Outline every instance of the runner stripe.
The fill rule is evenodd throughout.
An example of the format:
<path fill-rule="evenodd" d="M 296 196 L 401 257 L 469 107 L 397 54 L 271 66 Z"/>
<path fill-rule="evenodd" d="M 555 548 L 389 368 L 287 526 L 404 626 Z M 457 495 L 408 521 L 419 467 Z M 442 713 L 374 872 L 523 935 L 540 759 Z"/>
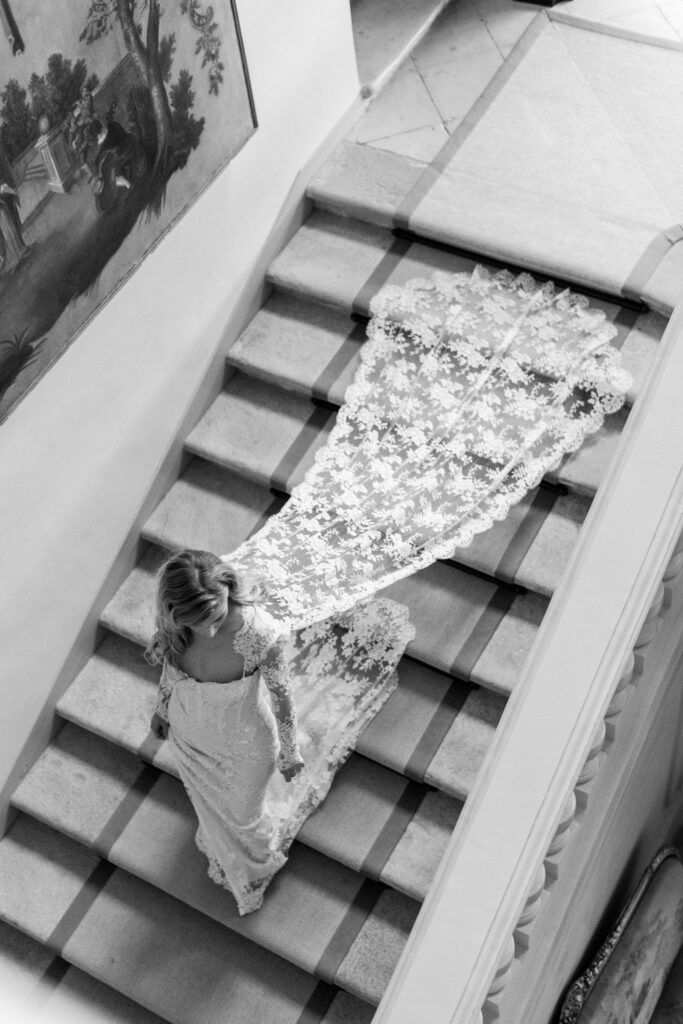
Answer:
<path fill-rule="evenodd" d="M 463 679 L 469 679 L 477 663 L 515 599 L 515 593 L 502 587 L 498 587 L 452 664 L 451 673 Z"/>
<path fill-rule="evenodd" d="M 337 972 L 346 958 L 358 935 L 377 902 L 385 887 L 377 881 L 364 879 L 338 927 L 320 957 L 314 972 L 317 977 L 328 978 L 335 978 Z"/>
<path fill-rule="evenodd" d="M 365 858 L 360 869 L 361 873 L 372 878 L 379 878 L 386 864 L 404 833 L 420 804 L 424 795 L 424 787 L 415 782 L 408 782 L 400 798 L 392 810 L 378 837 Z"/>
<path fill-rule="evenodd" d="M 538 488 L 532 501 L 518 528 L 498 562 L 494 571 L 495 576 L 514 583 L 519 570 L 535 539 L 552 510 L 559 495 L 552 491 Z"/>
<path fill-rule="evenodd" d="M 386 283 L 400 262 L 405 257 L 413 242 L 402 238 L 395 238 L 390 247 L 375 268 L 357 294 L 352 303 L 352 312 L 366 319 L 369 315 L 370 300 L 375 296 Z"/>
<path fill-rule="evenodd" d="M 257 522 L 248 535 L 249 538 L 258 533 L 268 520 L 272 516 L 278 513 L 284 506 L 288 499 L 278 494 L 274 496 L 271 502 L 261 515 Z"/>
<path fill-rule="evenodd" d="M 434 757 L 439 749 L 447 733 L 462 707 L 470 692 L 470 688 L 464 685 L 459 681 L 454 681 L 444 695 L 413 751 L 403 772 L 406 776 L 421 782 L 424 778 Z"/>
<path fill-rule="evenodd" d="M 325 428 L 329 421 L 335 414 L 334 410 L 319 406 L 315 406 L 301 430 L 270 476 L 271 486 L 282 492 L 289 493 L 291 489 L 290 479 L 301 462 L 317 438 L 321 430 Z"/>
<path fill-rule="evenodd" d="M 366 330 L 364 325 L 356 323 L 336 353 L 322 371 L 312 386 L 312 396 L 329 402 L 330 391 L 341 374 L 358 353 L 360 345 L 366 340 Z"/>
<path fill-rule="evenodd" d="M 621 305 L 616 316 L 613 317 L 610 321 L 617 330 L 617 336 L 611 340 L 610 345 L 620 351 L 642 312 L 642 308 L 635 308 L 631 305 L 627 306 Z"/>
<path fill-rule="evenodd" d="M 45 944 L 61 953 L 93 904 L 99 893 L 116 869 L 115 865 L 103 859 L 95 867 L 79 892 L 59 920 Z M 130 788 L 95 840 L 93 847 L 105 859 L 114 845 L 162 773 L 151 765 L 144 765 Z M 44 978 L 56 986 L 62 979 L 69 965 L 60 955 L 53 960 L 44 973 Z"/>
<path fill-rule="evenodd" d="M 297 1024 L 321 1024 L 331 1005 L 338 991 L 335 987 L 325 982 L 319 982 L 314 988 L 296 1023 Z"/>
<path fill-rule="evenodd" d="M 622 288 L 622 292 L 625 296 L 642 301 L 642 295 L 646 288 L 647 284 L 671 249 L 674 246 L 683 240 L 683 225 L 677 223 L 659 233 L 649 244 L 631 271 Z"/>
<path fill-rule="evenodd" d="M 410 230 L 411 217 L 427 195 L 457 151 L 465 142 L 477 124 L 496 98 L 503 87 L 541 34 L 548 26 L 547 15 L 539 13 L 530 24 L 507 59 L 495 74 L 478 99 L 438 152 L 436 156 L 398 206 L 394 215 L 393 222 L 395 229 Z"/>
<path fill-rule="evenodd" d="M 56 956 L 51 962 L 45 970 L 40 979 L 37 986 L 37 991 L 40 993 L 46 985 L 50 989 L 56 988 L 63 980 L 67 972 L 72 967 L 70 963 L 60 956 Z"/>
<path fill-rule="evenodd" d="M 146 764 L 142 768 L 134 782 L 93 843 L 94 848 L 101 856 L 108 858 L 113 847 L 120 837 L 161 775 L 161 771 L 150 764 Z"/>
<path fill-rule="evenodd" d="M 116 870 L 114 865 L 104 860 L 100 860 L 84 883 L 82 887 L 62 916 L 46 941 L 45 945 L 61 953 L 72 936 L 91 908 L 103 888 Z M 52 968 L 51 964 L 48 971 Z"/>

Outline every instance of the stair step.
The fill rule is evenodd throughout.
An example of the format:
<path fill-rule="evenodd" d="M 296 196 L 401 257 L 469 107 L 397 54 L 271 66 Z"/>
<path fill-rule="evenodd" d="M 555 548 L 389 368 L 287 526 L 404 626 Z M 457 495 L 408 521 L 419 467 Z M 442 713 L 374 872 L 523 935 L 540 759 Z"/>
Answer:
<path fill-rule="evenodd" d="M 309 1001 L 335 993 L 327 987 L 322 993 L 314 978 L 270 952 L 122 870 L 106 865 L 91 850 L 28 818 L 21 816 L 0 843 L 0 917 L 35 939 L 47 944 L 68 961 L 173 1024 L 214 1024 L 218 1020 L 228 1020 L 233 1024 L 296 1024 Z M 389 929 L 390 951 L 396 946 L 395 928 Z"/>
<path fill-rule="evenodd" d="M 366 325 L 351 320 L 346 312 L 298 298 L 274 292 L 255 316 L 229 351 L 227 358 L 228 363 L 250 375 L 337 405 L 342 405 L 345 392 L 359 364 L 362 344 L 366 337 Z"/>
<path fill-rule="evenodd" d="M 182 784 L 166 774 L 143 768 L 138 758 L 68 723 L 21 783 L 13 797 L 13 806 L 85 845 L 116 865 L 329 983 L 339 983 L 338 972 L 343 971 L 343 987 L 365 1001 L 376 1002 L 382 993 L 364 973 L 358 976 L 344 966 L 348 956 L 356 963 L 355 943 L 363 926 L 377 930 L 371 919 L 384 887 L 364 881 L 360 874 L 296 842 L 289 860 L 271 884 L 263 909 L 240 918 L 232 897 L 208 879 L 205 859 L 194 844 L 196 818 Z M 417 909 L 409 898 L 405 913 L 414 919 Z M 378 964 L 383 954 L 375 951 L 373 959 Z M 397 896 L 391 906 L 401 906 L 401 897 Z M 428 862 L 435 859 L 428 848 Z M 379 965 L 382 977 L 388 972 Z"/>
<path fill-rule="evenodd" d="M 425 166 L 411 158 L 380 150 L 373 146 L 356 143 L 346 140 L 337 147 L 310 182 L 307 193 L 319 210 L 371 224 L 394 228 L 396 212 L 421 175 Z M 634 387 L 629 397 L 632 401 L 640 388 L 667 322 L 667 317 L 648 311 L 637 317 L 630 330 L 620 331 L 624 364 L 634 378 Z M 448 234 L 448 225 L 435 238 L 436 244 L 462 249 L 462 240 Z M 490 262 L 485 256 L 478 257 L 473 253 L 472 258 L 486 265 Z M 428 245 L 433 231 L 428 231 L 422 240 Z M 615 297 L 614 306 L 619 307 L 619 297 Z M 597 302 L 612 316 L 604 304 Z"/>
<path fill-rule="evenodd" d="M 238 373 L 231 379 L 186 440 L 187 450 L 263 485 L 290 493 L 293 486 L 300 482 L 313 462 L 315 453 L 326 441 L 334 421 L 334 411 L 314 406 L 306 397 Z"/>
<path fill-rule="evenodd" d="M 73 1024 L 168 1024 L 162 1018 L 145 1010 L 113 989 L 75 968 L 56 960 L 54 952 L 22 932 L 0 920 L 0 975 L 3 979 L 0 994 L 0 1009 L 13 1013 L 3 1019 L 34 1024 L 53 1024 L 57 1021 L 68 1021 Z"/>
<path fill-rule="evenodd" d="M 335 421 L 335 409 L 318 407 L 306 396 L 239 372 L 233 377 L 189 436 L 185 445 L 190 452 L 249 479 L 288 494 L 302 479 L 314 460 L 315 452 L 325 444 Z M 590 497 L 594 494 L 613 456 L 629 411 L 624 406 L 620 411 L 608 417 L 599 431 L 578 450 L 565 458 L 558 470 L 547 474 L 548 479 L 566 486 L 571 490 Z"/>
<path fill-rule="evenodd" d="M 471 690 L 465 685 L 405 657 L 399 667 L 399 683 L 393 694 L 359 737 L 357 751 L 365 757 L 416 781 L 422 781 L 461 801 L 469 793 L 471 773 L 478 770 L 504 706 L 503 698 L 483 690 Z M 138 646 L 115 634 L 110 634 L 61 699 L 57 708 L 62 716 L 134 752 L 166 771 L 175 772 L 167 747 L 159 744 L 149 732 L 149 722 L 156 695 L 158 671 L 144 663 Z M 451 734 L 457 738 L 458 757 L 444 759 L 437 756 L 442 743 L 452 746 Z M 479 722 L 475 709 L 487 708 L 483 720 Z M 459 762 L 470 765 L 464 770 Z"/>
<path fill-rule="evenodd" d="M 407 648 L 408 654 L 441 671 L 481 685 L 502 694 L 509 694 L 520 672 L 547 606 L 547 599 L 532 593 L 516 595 L 489 580 L 478 577 L 446 563 L 434 563 L 421 571 L 386 588 L 381 593 L 407 606 L 417 635 Z M 148 643 L 153 631 L 155 572 L 164 555 L 157 549 L 150 549 L 132 571 L 104 610 L 100 621 L 109 629 L 141 645 Z"/>
<path fill-rule="evenodd" d="M 326 803 L 305 823 L 299 837 L 302 842 L 356 870 L 360 870 L 416 898 L 422 898 L 457 819 L 466 790 L 482 760 L 503 709 L 503 700 L 492 695 L 486 704 L 488 718 L 476 709 L 483 691 L 474 691 L 465 701 L 458 713 L 446 719 L 443 736 L 438 736 L 423 775 L 430 786 L 446 782 L 449 792 L 435 794 L 379 763 L 355 752 L 336 776 Z M 134 648 L 115 638 L 105 642 L 58 703 L 58 712 L 62 717 L 177 778 L 177 771 L 168 744 L 157 741 L 148 730 L 156 692 L 155 683 L 136 673 L 133 657 Z M 377 799 L 376 817 L 368 822 L 368 842 L 371 848 L 394 811 L 391 833 L 383 841 L 384 861 L 374 855 L 371 863 L 363 868 L 365 856 L 344 834 L 337 846 L 337 811 L 329 818 L 324 808 L 331 799 L 351 821 L 360 810 L 359 793 L 364 793 L 362 808 Z M 373 724 L 374 733 L 382 736 L 381 716 L 388 713 L 393 721 L 411 697 L 399 687 Z M 404 727 L 391 741 L 384 736 L 374 747 L 371 739 L 363 745 L 364 751 L 382 754 L 387 747 L 395 747 L 412 732 Z M 419 836 L 428 832 L 423 848 L 424 866 L 417 868 L 409 854 Z M 429 726 L 428 702 L 424 695 L 416 709 L 416 718 Z M 457 749 L 457 756 L 441 757 L 439 753 L 444 744 L 449 752 Z M 377 783 L 379 795 L 372 797 L 371 785 Z M 410 797 L 413 802 L 408 806 L 395 808 Z"/>
<path fill-rule="evenodd" d="M 302 394 L 339 402 L 359 361 L 359 343 L 352 339 L 355 332 L 347 318 L 332 310 L 275 293 L 230 351 L 227 360 L 245 374 L 293 389 Z M 550 597 L 555 590 L 590 506 L 590 499 L 580 494 L 557 495 L 544 488 L 537 488 L 511 510 L 506 519 L 475 537 L 470 547 L 457 549 L 453 557 L 458 562 Z M 185 531 L 176 530 L 176 546 L 187 545 L 194 536 L 215 536 L 219 546 L 211 550 L 230 551 L 227 530 L 208 529 L 211 515 L 226 526 L 232 524 L 231 509 L 223 510 L 217 500 L 206 507 L 206 515 L 189 513 L 195 506 L 182 491 L 175 497 L 169 495 L 163 513 L 170 518 L 175 507 L 175 521 L 187 520 Z M 217 427 L 215 423 L 212 431 L 203 431 L 204 451 L 209 455 L 218 450 Z M 212 499 L 218 487 L 207 479 L 206 489 Z M 297 318 L 306 316 L 306 310 L 315 310 L 307 321 Z M 181 508 L 182 500 L 188 501 L 188 514 Z M 145 536 L 156 538 L 145 526 Z M 202 470 L 196 469 L 198 481 Z"/>
<path fill-rule="evenodd" d="M 550 597 L 558 585 L 590 506 L 590 499 L 576 494 L 558 494 L 546 488 L 537 488 L 511 509 L 507 518 L 475 537 L 469 546 L 454 549 L 452 561 L 498 579 Z M 182 476 L 172 487 L 143 528 L 144 538 L 168 550 L 191 547 L 228 554 L 264 524 L 268 514 L 280 510 L 285 499 L 275 498 L 266 487 L 241 478 L 202 459 L 194 458 Z"/>
<path fill-rule="evenodd" d="M 327 304 L 362 315 L 368 315 L 370 297 L 386 283 L 400 285 L 415 277 L 428 276 L 435 270 L 472 272 L 476 260 L 394 238 L 384 229 L 368 224 L 346 220 L 321 211 L 313 213 L 270 267 L 269 278 L 280 292 Z M 579 450 L 566 458 L 557 472 L 549 477 L 583 494 L 593 495 L 614 453 L 628 410 L 625 406 L 621 411 L 607 418 L 601 430 Z M 622 344 L 634 326 L 636 314 L 615 304 L 596 300 L 594 304 L 603 307 L 619 332 L 615 344 Z M 636 349 L 642 349 L 644 332 L 639 328 Z"/>
<path fill-rule="evenodd" d="M 282 506 L 283 500 L 274 498 L 273 494 L 264 486 L 235 475 L 210 462 L 193 458 L 181 476 L 157 506 L 143 527 L 142 536 L 168 550 L 187 547 L 226 553 L 235 549 L 248 537 L 262 526 L 270 515 Z"/>

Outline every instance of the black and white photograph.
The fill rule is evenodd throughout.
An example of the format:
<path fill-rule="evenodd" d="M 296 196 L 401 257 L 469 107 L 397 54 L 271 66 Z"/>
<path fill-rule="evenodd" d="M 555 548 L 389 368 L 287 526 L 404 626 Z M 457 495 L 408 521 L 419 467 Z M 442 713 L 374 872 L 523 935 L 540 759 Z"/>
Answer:
<path fill-rule="evenodd" d="M 15 1024 L 682 1024 L 683 1011 L 683 0 L 0 0 L 0 1021 Z"/>

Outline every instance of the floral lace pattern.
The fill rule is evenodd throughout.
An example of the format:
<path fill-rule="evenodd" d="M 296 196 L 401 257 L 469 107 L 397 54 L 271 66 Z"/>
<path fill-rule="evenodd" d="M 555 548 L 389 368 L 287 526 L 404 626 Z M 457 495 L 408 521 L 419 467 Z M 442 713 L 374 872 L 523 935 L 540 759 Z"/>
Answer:
<path fill-rule="evenodd" d="M 279 770 L 285 769 L 302 759 L 298 746 L 296 714 L 291 694 L 288 664 L 283 643 L 279 641 L 279 628 L 272 618 L 264 609 L 245 604 L 242 608 L 243 625 L 234 637 L 233 644 L 235 651 L 244 657 L 244 675 L 251 675 L 258 667 L 261 677 L 268 688 L 280 740 L 280 749 L 277 766 Z"/>
<path fill-rule="evenodd" d="M 569 453 L 575 450 L 622 405 L 630 382 L 610 341 L 617 332 L 585 297 L 547 284 L 539 287 L 531 276 L 489 272 L 478 266 L 472 275 L 436 273 L 432 279 L 416 279 L 401 287 L 387 287 L 375 298 L 361 365 L 326 445 L 283 509 L 231 556 L 231 560 L 267 578 L 273 584 L 268 609 L 289 628 L 298 628 L 343 610 L 398 579 L 450 554 L 499 519 Z"/>
<path fill-rule="evenodd" d="M 199 818 L 198 845 L 208 856 L 210 877 L 234 893 L 241 914 L 256 909 L 303 821 L 326 795 L 335 772 L 396 685 L 396 666 L 413 634 L 405 608 L 390 600 L 371 598 L 375 591 L 449 554 L 507 515 L 509 508 L 622 405 L 629 381 L 610 342 L 615 333 L 600 310 L 591 309 L 586 299 L 548 284 L 539 288 L 529 275 L 491 274 L 478 267 L 473 274 L 440 275 L 384 290 L 376 297 L 362 362 L 327 444 L 282 511 L 227 559 L 264 577 L 271 587 L 265 608 L 246 610 L 234 647 L 246 659 L 243 681 L 226 685 L 201 683 L 163 670 L 157 709 L 170 723 L 169 734 L 181 775 Z M 280 768 L 302 758 L 305 768 L 288 783 L 277 770 L 277 731 L 280 741 Z M 259 691 L 261 677 L 271 693 L 269 706 Z"/>

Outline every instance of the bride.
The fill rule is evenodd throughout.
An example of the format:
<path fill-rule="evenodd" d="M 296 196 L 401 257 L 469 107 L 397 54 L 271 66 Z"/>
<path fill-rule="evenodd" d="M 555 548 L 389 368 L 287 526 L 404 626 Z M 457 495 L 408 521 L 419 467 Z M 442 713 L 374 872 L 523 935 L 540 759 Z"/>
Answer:
<path fill-rule="evenodd" d="M 385 701 L 396 683 L 395 666 L 411 635 L 404 608 L 388 600 L 370 602 L 355 614 L 283 638 L 276 621 L 264 606 L 266 589 L 213 553 L 185 549 L 171 556 L 160 568 L 157 590 L 156 630 L 145 655 L 151 663 L 163 666 L 151 728 L 156 737 L 169 739 L 175 762 L 198 818 L 197 844 L 208 858 L 210 878 L 232 891 L 241 915 L 259 908 L 266 886 L 286 860 L 286 852 L 302 822 L 326 794 L 336 769 L 349 753 L 360 731 Z M 365 659 L 365 669 L 354 667 L 358 657 Z M 298 728 L 296 705 L 303 725 Z"/>
<path fill-rule="evenodd" d="M 256 910 L 300 826 L 328 791 L 333 775 L 396 684 L 396 667 L 413 633 L 404 607 L 374 593 L 453 551 L 499 520 L 567 454 L 575 449 L 622 405 L 630 382 L 610 341 L 616 333 L 601 310 L 591 309 L 585 297 L 503 271 L 492 275 L 478 266 L 472 274 L 439 275 L 382 291 L 374 301 L 362 362 L 326 445 L 281 512 L 225 560 L 206 552 L 180 551 L 163 564 L 158 583 L 156 631 L 147 652 L 150 661 L 164 665 L 152 728 L 158 736 L 168 735 L 179 772 L 198 816 L 197 844 L 208 858 L 210 877 L 233 892 L 241 914 Z"/>
<path fill-rule="evenodd" d="M 242 912 L 256 908 L 262 884 L 286 859 L 278 847 L 272 816 L 265 805 L 266 786 L 276 767 L 288 783 L 304 768 L 297 740 L 297 726 L 284 653 L 274 620 L 258 603 L 264 592 L 210 552 L 189 550 L 178 552 L 163 565 L 159 576 L 157 600 L 157 628 L 146 655 L 151 663 L 163 665 L 159 700 L 150 725 L 157 738 L 170 738 L 176 763 L 199 817 L 199 844 L 209 855 L 215 880 L 231 883 Z M 266 703 L 261 682 L 268 688 L 272 709 Z"/>

